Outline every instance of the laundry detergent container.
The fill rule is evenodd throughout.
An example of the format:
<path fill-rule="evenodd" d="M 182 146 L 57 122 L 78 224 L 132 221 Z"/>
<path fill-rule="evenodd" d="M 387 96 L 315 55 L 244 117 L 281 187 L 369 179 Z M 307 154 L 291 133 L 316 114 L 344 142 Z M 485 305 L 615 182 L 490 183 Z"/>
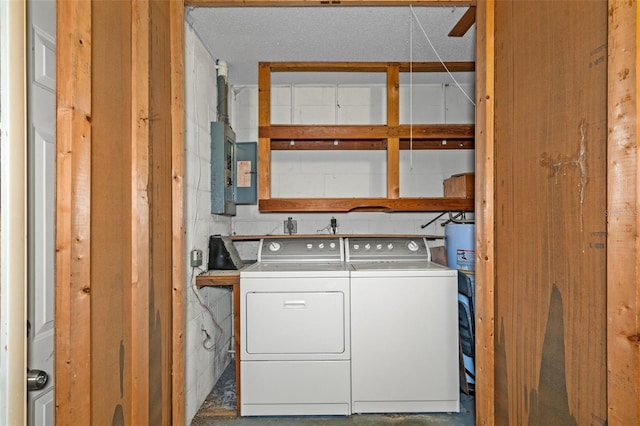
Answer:
<path fill-rule="evenodd" d="M 447 256 L 447 263 L 450 268 L 454 268 L 463 271 L 475 271 L 475 224 L 471 223 L 450 223 L 445 226 L 445 245 Z"/>

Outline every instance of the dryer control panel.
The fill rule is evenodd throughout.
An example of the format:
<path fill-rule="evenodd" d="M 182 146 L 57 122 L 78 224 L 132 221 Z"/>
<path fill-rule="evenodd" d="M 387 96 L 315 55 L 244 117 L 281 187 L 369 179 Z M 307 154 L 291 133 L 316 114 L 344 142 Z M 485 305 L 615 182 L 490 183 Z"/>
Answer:
<path fill-rule="evenodd" d="M 430 250 L 425 239 L 419 237 L 415 238 L 407 237 L 365 237 L 361 238 L 348 238 L 346 244 L 346 253 L 347 261 L 418 261 L 422 260 L 427 261 L 431 260 Z"/>

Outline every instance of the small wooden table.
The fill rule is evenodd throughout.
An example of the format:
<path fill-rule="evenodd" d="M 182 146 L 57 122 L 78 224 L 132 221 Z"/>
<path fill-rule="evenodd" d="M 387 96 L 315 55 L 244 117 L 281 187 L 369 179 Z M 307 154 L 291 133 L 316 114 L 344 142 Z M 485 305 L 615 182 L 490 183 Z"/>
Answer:
<path fill-rule="evenodd" d="M 240 313 L 240 270 L 210 270 L 196 276 L 196 285 L 198 288 L 207 287 L 231 287 L 232 291 L 234 339 L 235 347 L 235 354 L 234 358 L 235 362 L 236 387 L 237 403 L 237 409 L 234 414 L 230 409 L 228 413 L 219 413 L 219 415 L 240 416 L 240 400 L 241 396 L 240 389 Z"/>

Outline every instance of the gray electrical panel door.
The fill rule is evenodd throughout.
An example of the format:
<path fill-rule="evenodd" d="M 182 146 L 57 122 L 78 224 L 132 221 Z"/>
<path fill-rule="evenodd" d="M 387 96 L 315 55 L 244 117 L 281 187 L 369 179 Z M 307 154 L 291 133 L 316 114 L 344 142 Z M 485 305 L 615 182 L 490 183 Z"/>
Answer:
<path fill-rule="evenodd" d="M 253 204 L 257 203 L 257 142 L 236 142 L 235 150 L 236 160 L 235 164 L 236 174 L 235 182 L 236 189 L 235 200 L 236 204 Z"/>
<path fill-rule="evenodd" d="M 235 163 L 235 134 L 229 125 L 223 122 L 211 122 L 211 213 L 225 215 L 235 215 L 236 209 L 234 197 Z"/>

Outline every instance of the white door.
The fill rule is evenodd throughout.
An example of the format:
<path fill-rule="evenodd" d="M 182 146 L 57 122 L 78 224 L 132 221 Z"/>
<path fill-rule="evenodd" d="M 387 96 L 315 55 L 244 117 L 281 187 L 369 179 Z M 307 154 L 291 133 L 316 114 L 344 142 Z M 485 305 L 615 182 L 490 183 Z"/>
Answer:
<path fill-rule="evenodd" d="M 42 389 L 28 391 L 28 425 L 54 425 L 54 413 L 54 294 L 55 274 L 54 268 L 55 252 L 54 241 L 55 197 L 55 0 L 27 0 L 28 80 L 28 208 L 29 212 L 28 239 L 28 329 L 27 366 L 33 376 L 36 369 L 47 374 L 48 380 Z"/>

